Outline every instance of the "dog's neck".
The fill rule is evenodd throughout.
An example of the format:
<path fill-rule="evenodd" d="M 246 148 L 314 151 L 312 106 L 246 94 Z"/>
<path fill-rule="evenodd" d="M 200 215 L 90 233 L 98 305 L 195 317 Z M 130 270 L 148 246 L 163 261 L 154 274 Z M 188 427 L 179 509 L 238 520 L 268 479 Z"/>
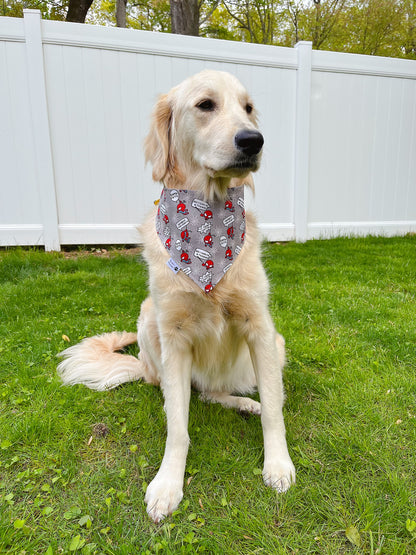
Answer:
<path fill-rule="evenodd" d="M 229 189 L 241 186 L 245 183 L 245 178 L 222 176 L 218 176 L 212 177 L 204 171 L 202 175 L 194 174 L 194 176 L 183 180 L 170 180 L 169 183 L 165 183 L 164 186 L 168 189 L 182 189 L 196 192 L 203 195 L 206 201 L 211 202 L 216 200 L 223 201 L 227 198 L 228 192 Z"/>

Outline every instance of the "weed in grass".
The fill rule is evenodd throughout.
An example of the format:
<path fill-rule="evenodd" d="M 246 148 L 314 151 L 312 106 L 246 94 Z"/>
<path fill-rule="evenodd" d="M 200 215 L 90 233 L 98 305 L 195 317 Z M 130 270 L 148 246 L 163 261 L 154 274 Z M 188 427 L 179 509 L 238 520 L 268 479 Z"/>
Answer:
<path fill-rule="evenodd" d="M 409 555 L 416 551 L 416 486 L 415 479 L 416 401 L 415 358 L 416 330 L 416 237 L 400 238 L 341 239 L 303 244 L 264 245 L 264 260 L 271 284 L 270 306 L 278 329 L 286 338 L 288 354 L 285 382 L 287 396 L 285 415 L 289 448 L 298 471 L 297 484 L 281 497 L 263 486 L 261 478 L 262 436 L 260 420 L 200 402 L 196 393 L 192 395 L 189 426 L 191 441 L 185 478 L 184 499 L 177 512 L 157 527 L 147 519 L 143 496 L 161 461 L 165 438 L 165 422 L 161 390 L 135 382 L 107 392 L 93 392 L 82 387 L 62 388 L 56 374 L 56 353 L 86 336 L 112 330 L 134 330 L 140 304 L 146 295 L 146 270 L 136 250 L 52 253 L 20 250 L 0 251 L 0 553 L 151 554 L 155 553 L 320 554 L 333 555 L 339 553 Z"/>

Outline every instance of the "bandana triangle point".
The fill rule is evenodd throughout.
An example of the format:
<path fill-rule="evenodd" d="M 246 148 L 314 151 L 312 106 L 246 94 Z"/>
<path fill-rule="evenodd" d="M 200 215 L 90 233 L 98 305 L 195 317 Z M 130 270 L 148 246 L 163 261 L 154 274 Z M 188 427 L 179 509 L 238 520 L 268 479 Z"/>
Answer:
<path fill-rule="evenodd" d="M 245 236 L 245 222 L 244 185 L 228 189 L 227 199 L 223 200 L 217 199 L 207 202 L 201 194 L 194 190 L 172 189 L 163 188 L 161 194 L 156 217 L 156 230 L 161 241 L 170 256 L 167 264 L 175 274 L 181 270 L 203 290 L 208 293 L 214 288 L 231 267 L 243 247 Z"/>

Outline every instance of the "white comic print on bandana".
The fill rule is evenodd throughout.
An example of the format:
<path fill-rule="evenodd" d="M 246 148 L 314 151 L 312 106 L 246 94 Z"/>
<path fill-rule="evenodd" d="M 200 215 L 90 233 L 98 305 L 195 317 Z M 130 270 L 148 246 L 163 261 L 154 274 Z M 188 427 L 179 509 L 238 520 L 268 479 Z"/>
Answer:
<path fill-rule="evenodd" d="M 195 191 L 189 190 L 163 189 L 160 198 L 156 220 L 156 229 L 160 239 L 171 257 L 167 264 L 176 274 L 180 269 L 193 280 L 200 288 L 209 293 L 230 268 L 244 245 L 245 228 L 244 186 L 228 189 L 227 198 L 223 200 L 205 201 L 202 195 Z"/>

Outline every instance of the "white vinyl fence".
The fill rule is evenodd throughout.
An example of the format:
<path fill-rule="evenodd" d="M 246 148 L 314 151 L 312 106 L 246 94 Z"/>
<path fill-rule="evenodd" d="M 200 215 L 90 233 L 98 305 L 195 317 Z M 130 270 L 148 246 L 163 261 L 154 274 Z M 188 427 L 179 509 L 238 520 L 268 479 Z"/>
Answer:
<path fill-rule="evenodd" d="M 0 17 L 0 245 L 44 245 L 47 250 L 59 249 L 63 244 L 137 243 L 136 227 L 159 195 L 160 187 L 152 182 L 150 167 L 145 167 L 142 146 L 149 124 L 149 115 L 157 95 L 168 90 L 189 75 L 208 67 L 233 72 L 250 91 L 260 112 L 260 127 L 265 139 L 262 169 L 255 175 L 256 195 L 252 202 L 265 236 L 271 240 L 304 240 L 331 236 L 376 234 L 389 235 L 416 232 L 416 61 L 381 58 L 312 50 L 312 43 L 300 42 L 294 49 L 42 20 L 38 11 L 26 10 L 24 19 Z"/>

